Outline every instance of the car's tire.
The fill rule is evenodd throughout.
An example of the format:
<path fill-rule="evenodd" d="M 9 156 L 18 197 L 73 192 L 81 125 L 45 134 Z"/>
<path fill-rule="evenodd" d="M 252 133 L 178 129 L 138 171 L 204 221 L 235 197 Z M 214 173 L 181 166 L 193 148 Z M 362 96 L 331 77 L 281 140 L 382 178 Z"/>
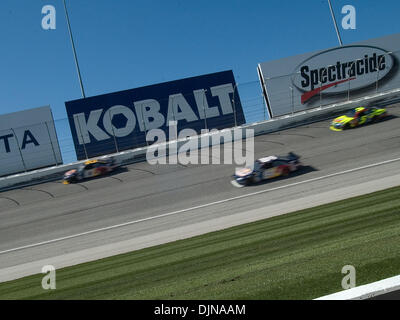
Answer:
<path fill-rule="evenodd" d="M 260 180 L 255 176 L 251 177 L 253 178 L 248 179 L 247 178 L 246 185 L 255 184 L 259 182 Z"/>
<path fill-rule="evenodd" d="M 71 184 L 75 182 L 75 179 L 73 178 L 71 178 L 67 180 L 66 179 L 67 183 Z"/>
<path fill-rule="evenodd" d="M 375 120 L 380 121 L 384 119 L 385 119 L 386 115 L 387 117 L 387 112 L 385 112 L 383 113 L 378 116 L 376 116 L 377 119 Z"/>
<path fill-rule="evenodd" d="M 287 177 L 289 175 L 290 171 L 288 168 L 284 168 L 282 171 L 282 176 Z"/>
<path fill-rule="evenodd" d="M 253 183 L 252 178 L 248 179 L 247 179 L 244 185 L 247 186 L 251 185 Z"/>

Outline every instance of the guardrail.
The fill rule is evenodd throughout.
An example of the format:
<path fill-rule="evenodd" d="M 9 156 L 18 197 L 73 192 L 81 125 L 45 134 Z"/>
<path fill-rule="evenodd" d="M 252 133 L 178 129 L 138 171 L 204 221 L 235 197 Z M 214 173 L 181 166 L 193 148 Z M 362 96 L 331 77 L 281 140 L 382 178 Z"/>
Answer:
<path fill-rule="evenodd" d="M 242 138 L 244 138 L 245 129 L 254 129 L 254 135 L 258 135 L 270 133 L 303 125 L 327 119 L 344 111 L 360 105 L 366 105 L 382 99 L 386 99 L 400 95 L 400 88 L 392 91 L 373 95 L 349 101 L 316 108 L 264 121 L 248 124 L 233 128 L 221 130 L 220 132 L 230 131 L 233 138 L 235 136 L 231 133 L 236 129 L 242 129 Z M 32 171 L 0 178 L 0 191 L 4 191 L 12 189 L 61 179 L 64 172 L 76 167 L 86 161 L 79 161 L 74 163 L 42 169 Z M 148 147 L 142 147 L 117 153 L 110 155 L 115 157 L 117 161 L 124 165 L 145 160 Z M 209 133 L 175 141 L 166 142 L 166 144 L 177 143 L 178 148 L 190 139 L 204 139 L 204 136 L 208 136 L 210 146 L 217 143 L 212 138 L 213 133 Z"/>
<path fill-rule="evenodd" d="M 400 290 L 400 275 L 382 280 L 369 284 L 349 289 L 336 293 L 328 295 L 314 299 L 315 300 L 363 300 L 371 298 L 392 292 Z"/>

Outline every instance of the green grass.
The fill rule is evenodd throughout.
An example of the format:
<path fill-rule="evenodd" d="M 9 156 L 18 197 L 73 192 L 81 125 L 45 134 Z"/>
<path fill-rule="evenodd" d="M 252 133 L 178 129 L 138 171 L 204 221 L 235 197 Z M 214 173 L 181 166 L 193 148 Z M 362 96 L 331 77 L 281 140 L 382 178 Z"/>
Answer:
<path fill-rule="evenodd" d="M 356 268 L 356 284 L 361 285 L 400 274 L 400 186 L 378 192 L 232 228 L 100 260 L 58 270 L 56 274 L 57 289 L 46 291 L 41 288 L 42 274 L 32 276 L 0 284 L 0 299 L 310 299 L 331 293 L 341 291 L 342 267 L 349 264 Z"/>

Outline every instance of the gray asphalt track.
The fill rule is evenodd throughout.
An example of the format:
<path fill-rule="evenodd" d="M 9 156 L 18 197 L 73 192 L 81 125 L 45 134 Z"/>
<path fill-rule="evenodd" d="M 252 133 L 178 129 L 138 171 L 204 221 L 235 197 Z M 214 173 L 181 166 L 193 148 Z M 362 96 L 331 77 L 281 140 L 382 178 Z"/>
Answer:
<path fill-rule="evenodd" d="M 246 222 L 243 213 L 250 212 L 260 218 L 289 212 L 301 207 L 310 207 L 316 204 L 329 202 L 347 195 L 352 195 L 352 190 L 357 190 L 356 194 L 367 193 L 378 188 L 400 184 L 400 161 L 394 161 L 371 167 L 361 167 L 394 159 L 400 159 L 400 106 L 387 109 L 394 117 L 382 122 L 343 132 L 333 132 L 328 129 L 329 121 L 324 121 L 255 138 L 256 157 L 285 153 L 292 151 L 302 156 L 301 160 L 306 166 L 302 171 L 291 176 L 244 188 L 235 188 L 230 183 L 235 165 L 166 165 L 152 166 L 145 162 L 130 165 L 114 175 L 70 185 L 53 182 L 0 193 L 0 282 L 33 273 L 40 273 L 38 266 L 42 263 L 52 263 L 57 266 L 63 266 L 155 244 L 173 240 L 228 226 L 235 223 Z M 64 257 L 63 263 L 56 259 L 59 255 Z"/>

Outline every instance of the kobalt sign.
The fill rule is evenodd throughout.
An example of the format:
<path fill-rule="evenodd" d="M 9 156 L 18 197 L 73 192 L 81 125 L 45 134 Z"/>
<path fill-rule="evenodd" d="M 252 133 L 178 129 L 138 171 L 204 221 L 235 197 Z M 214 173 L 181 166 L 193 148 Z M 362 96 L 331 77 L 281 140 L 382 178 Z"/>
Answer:
<path fill-rule="evenodd" d="M 378 89 L 382 90 L 400 86 L 400 80 L 396 70 L 398 53 L 395 49 L 400 49 L 400 35 L 396 35 L 388 37 L 370 40 L 365 43 L 346 46 L 318 52 L 260 64 L 258 70 L 268 107 L 271 116 L 277 116 L 325 104 L 337 102 L 349 97 L 357 97 L 374 92 Z"/>
<path fill-rule="evenodd" d="M 235 88 L 235 82 L 232 71 L 226 71 L 207 75 L 168 82 L 74 101 L 65 102 L 78 159 L 107 154 L 146 145 L 146 134 L 149 130 L 158 128 L 168 132 L 168 124 L 173 121 L 178 121 L 177 131 L 190 127 L 200 133 L 200 129 L 219 129 L 244 124 L 244 116 L 239 97 Z"/>
<path fill-rule="evenodd" d="M 62 163 L 62 160 L 50 107 L 43 107 L 2 115 L 0 117 L 0 176 L 6 175 L 49 166 Z"/>

